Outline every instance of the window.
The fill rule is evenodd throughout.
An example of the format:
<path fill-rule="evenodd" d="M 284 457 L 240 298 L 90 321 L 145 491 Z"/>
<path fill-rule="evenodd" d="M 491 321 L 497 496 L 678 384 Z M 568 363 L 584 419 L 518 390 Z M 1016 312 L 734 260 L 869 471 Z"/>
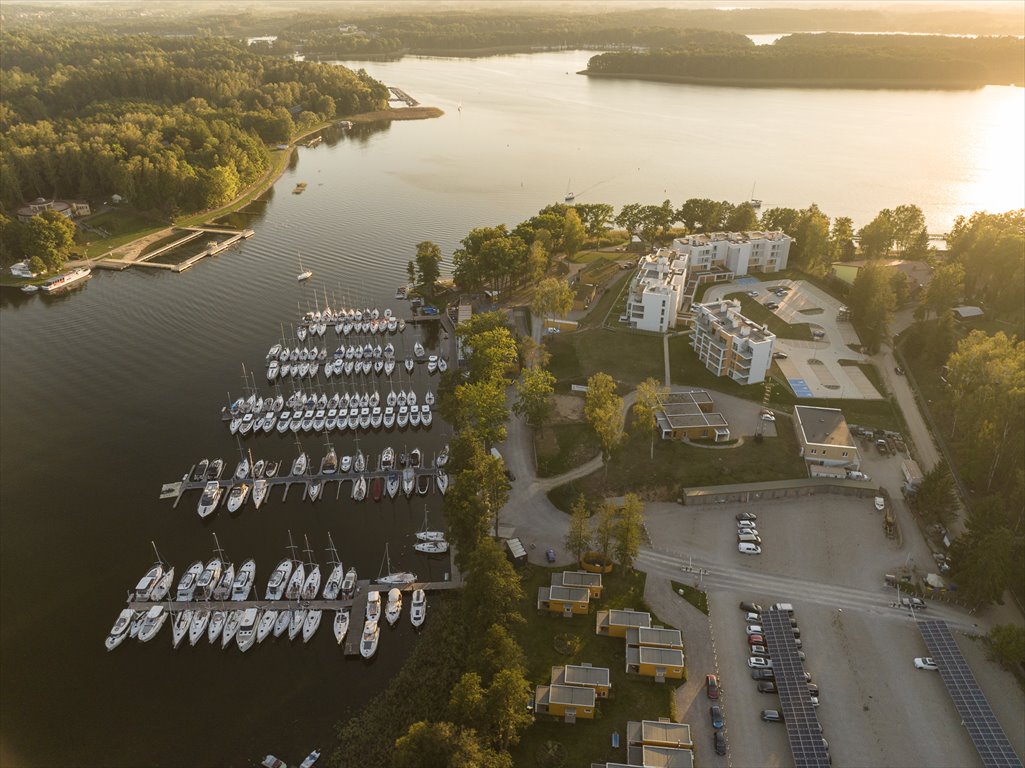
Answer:
<path fill-rule="evenodd" d="M 810 449 L 810 453 L 812 454 L 816 454 L 817 450 L 815 449 Z"/>
<path fill-rule="evenodd" d="M 842 457 L 847 457 L 848 455 L 848 451 L 843 451 L 842 453 Z"/>

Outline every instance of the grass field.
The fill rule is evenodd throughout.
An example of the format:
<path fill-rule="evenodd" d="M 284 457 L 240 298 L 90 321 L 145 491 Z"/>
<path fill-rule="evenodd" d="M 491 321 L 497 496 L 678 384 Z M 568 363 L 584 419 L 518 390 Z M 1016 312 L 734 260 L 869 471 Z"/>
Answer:
<path fill-rule="evenodd" d="M 561 383 L 584 384 L 589 376 L 597 372 L 604 372 L 629 388 L 650 376 L 661 380 L 664 375 L 663 355 L 661 338 L 657 335 L 614 331 L 597 327 L 577 332 L 550 336 L 544 340 L 552 356 L 549 369 Z"/>
<path fill-rule="evenodd" d="M 542 477 L 552 477 L 563 473 L 589 460 L 598 454 L 601 449 L 599 440 L 588 423 L 565 423 L 549 425 L 540 435 L 535 435 L 535 447 L 537 458 L 537 476 Z"/>
<path fill-rule="evenodd" d="M 90 226 L 110 233 L 110 237 L 99 239 L 97 233 L 87 232 L 80 232 L 78 236 L 88 238 L 88 244 L 81 248 L 85 258 L 96 258 L 115 248 L 168 226 L 167 222 L 158 220 L 153 217 L 130 208 L 124 207 L 106 211 L 88 219 L 86 223 Z"/>
<path fill-rule="evenodd" d="M 613 318 L 610 310 L 620 296 L 633 273 L 629 271 L 623 271 L 619 277 L 614 277 L 603 294 L 580 323 L 582 327 L 597 327 L 602 325 L 609 315 L 613 321 L 619 315 L 618 311 Z"/>
<path fill-rule="evenodd" d="M 558 570 L 529 565 L 524 573 L 523 589 L 526 596 L 521 611 L 528 621 L 514 632 L 527 660 L 527 678 L 533 685 L 550 683 L 552 666 L 585 663 L 610 669 L 611 697 L 599 701 L 597 716 L 593 721 L 580 719 L 573 725 L 547 715 L 538 715 L 518 746 L 511 750 L 514 766 L 535 766 L 538 749 L 549 740 L 561 743 L 566 750 L 565 766 L 585 766 L 592 762 L 625 761 L 625 746 L 616 751 L 611 749 L 611 734 L 615 729 L 624 737 L 627 721 L 669 716 L 672 685 L 656 683 L 625 673 L 625 641 L 620 638 L 601 637 L 595 634 L 595 606 L 587 615 L 564 619 L 557 615 L 539 614 L 536 609 L 537 588 L 550 584 L 550 574 Z M 597 603 L 597 608 L 632 608 L 636 610 L 648 610 L 643 599 L 645 574 L 636 571 L 622 572 L 618 569 L 604 577 L 605 593 Z M 563 636 L 575 650 L 567 655 L 555 649 L 557 636 Z"/>
<path fill-rule="evenodd" d="M 671 580 L 671 586 L 674 592 L 693 605 L 708 616 L 709 610 L 706 593 L 691 586 L 676 582 Z"/>

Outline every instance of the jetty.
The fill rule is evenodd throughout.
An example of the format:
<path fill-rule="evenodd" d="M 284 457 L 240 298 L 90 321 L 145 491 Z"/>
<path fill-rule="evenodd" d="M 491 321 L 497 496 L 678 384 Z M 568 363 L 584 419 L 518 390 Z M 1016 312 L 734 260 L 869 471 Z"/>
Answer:
<path fill-rule="evenodd" d="M 186 227 L 176 229 L 182 236 L 148 253 L 140 254 L 134 258 L 112 259 L 108 258 L 96 262 L 95 266 L 106 269 L 115 269 L 119 270 L 134 266 L 163 269 L 179 273 L 183 272 L 205 257 L 218 254 L 245 239 L 252 237 L 256 232 L 251 229 L 237 230 L 207 227 Z M 208 243 L 206 247 L 177 263 L 155 261 L 157 258 L 189 244 L 198 239 L 211 235 L 215 236 Z M 217 237 L 227 236 L 222 240 Z"/>
<path fill-rule="evenodd" d="M 392 86 L 387 86 L 391 94 L 389 101 L 402 101 L 409 107 L 414 107 L 419 106 L 419 102 L 413 98 L 406 92 L 400 88 Z"/>

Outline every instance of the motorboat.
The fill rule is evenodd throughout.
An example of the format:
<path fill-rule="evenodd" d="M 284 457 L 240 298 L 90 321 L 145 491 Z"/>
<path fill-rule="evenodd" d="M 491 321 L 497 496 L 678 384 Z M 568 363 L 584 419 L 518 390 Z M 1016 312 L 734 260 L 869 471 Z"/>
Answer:
<path fill-rule="evenodd" d="M 424 357 L 425 353 L 425 349 L 422 343 L 418 340 L 414 343 L 414 347 L 413 349 L 415 357 L 420 358 Z"/>
<path fill-rule="evenodd" d="M 238 572 L 232 584 L 231 591 L 231 600 L 236 601 L 244 601 L 248 599 L 255 581 L 256 564 L 254 559 L 250 558 L 243 563 Z"/>
<path fill-rule="evenodd" d="M 433 374 L 437 371 L 438 363 L 438 358 L 435 354 L 428 357 L 427 365 L 427 369 L 429 374 Z"/>
<path fill-rule="evenodd" d="M 210 597 L 214 588 L 218 584 L 223 566 L 220 559 L 214 558 L 207 563 L 197 580 L 197 593 L 200 599 L 206 599 Z"/>
<path fill-rule="evenodd" d="M 402 478 L 402 489 L 404 494 L 408 497 L 412 495 L 415 489 L 416 481 L 415 472 L 412 466 L 406 466 L 403 471 Z"/>
<path fill-rule="evenodd" d="M 370 490 L 370 496 L 374 502 L 379 502 L 383 496 L 384 488 L 384 480 L 379 476 L 372 479 Z"/>
<path fill-rule="evenodd" d="M 193 617 L 189 631 L 189 642 L 191 646 L 195 646 L 206 633 L 207 627 L 211 614 L 211 609 L 203 608 L 194 611 Z"/>
<path fill-rule="evenodd" d="M 300 608 L 292 611 L 288 632 L 290 640 L 295 640 L 299 635 L 303 628 L 308 610 Z"/>
<path fill-rule="evenodd" d="M 250 464 L 247 458 L 243 457 L 238 464 L 234 473 L 234 478 L 240 480 L 246 479 L 250 473 Z"/>
<path fill-rule="evenodd" d="M 297 434 L 302 428 L 304 415 L 302 409 L 298 409 L 293 412 L 289 426 L 290 431 Z"/>
<path fill-rule="evenodd" d="M 306 757 L 300 765 L 300 768 L 313 768 L 314 764 L 318 761 L 321 755 L 321 750 L 315 749 Z"/>
<path fill-rule="evenodd" d="M 105 645 L 108 651 L 113 650 L 120 645 L 128 635 L 135 615 L 134 611 L 130 609 L 123 609 L 120 613 L 105 641 Z"/>
<path fill-rule="evenodd" d="M 337 428 L 338 412 L 337 407 L 328 409 L 324 425 L 324 429 L 327 431 L 332 431 Z"/>
<path fill-rule="evenodd" d="M 432 411 L 429 405 L 425 404 L 420 406 L 421 416 L 421 424 L 426 428 L 431 426 L 433 419 Z"/>
<path fill-rule="evenodd" d="M 386 492 L 389 497 L 393 499 L 396 497 L 400 487 L 400 478 L 399 473 L 393 471 L 388 473 L 386 480 Z"/>
<path fill-rule="evenodd" d="M 414 448 L 409 454 L 408 464 L 415 469 L 421 468 L 422 463 L 422 451 L 418 448 Z"/>
<path fill-rule="evenodd" d="M 447 552 L 449 547 L 448 542 L 442 540 L 440 541 L 419 541 L 414 546 L 415 550 L 423 554 L 433 555 L 438 554 L 443 554 Z"/>
<path fill-rule="evenodd" d="M 261 459 L 256 461 L 253 465 L 253 469 L 252 474 L 253 479 L 258 479 L 263 477 L 267 464 L 266 460 Z"/>
<path fill-rule="evenodd" d="M 274 627 L 278 615 L 278 611 L 274 609 L 268 609 L 264 611 L 257 628 L 256 643 L 261 643 L 269 636 Z"/>
<path fill-rule="evenodd" d="M 371 424 L 371 409 L 368 407 L 361 407 L 360 410 L 358 424 L 359 428 L 365 430 L 370 428 Z"/>
<path fill-rule="evenodd" d="M 257 509 L 261 506 L 267 495 L 269 488 L 268 481 L 264 478 L 259 478 L 253 483 L 252 495 L 255 508 Z"/>
<path fill-rule="evenodd" d="M 437 457 L 435 463 L 436 467 L 440 468 L 444 467 L 447 463 L 449 458 L 449 445 L 446 443 L 444 447 Z"/>
<path fill-rule="evenodd" d="M 177 649 L 183 639 L 188 635 L 193 615 L 193 610 L 185 610 L 177 613 L 173 620 L 172 629 L 172 640 L 173 648 Z"/>
<path fill-rule="evenodd" d="M 409 406 L 409 410 L 408 421 L 410 426 L 414 428 L 419 427 L 421 422 L 421 413 L 418 406 Z"/>
<path fill-rule="evenodd" d="M 357 587 L 357 582 L 358 576 L 355 567 L 350 567 L 346 573 L 341 585 L 340 594 L 345 599 L 351 598 L 355 595 Z"/>
<path fill-rule="evenodd" d="M 276 380 L 279 375 L 280 369 L 279 363 L 275 358 L 268 365 L 266 374 L 268 381 L 273 382 Z"/>
<path fill-rule="evenodd" d="M 172 567 L 167 570 L 155 584 L 151 593 L 150 598 L 153 602 L 158 602 L 162 600 L 167 596 L 174 581 L 175 569 Z"/>
<path fill-rule="evenodd" d="M 274 637 L 281 637 L 288 629 L 291 623 L 292 611 L 290 610 L 284 610 L 279 613 L 275 621 L 273 632 Z"/>
<path fill-rule="evenodd" d="M 404 429 L 409 424 L 409 411 L 408 406 L 400 404 L 396 420 L 397 425 L 400 429 Z"/>
<path fill-rule="evenodd" d="M 139 632 L 141 628 L 147 612 L 146 610 L 137 610 L 133 612 L 133 616 L 129 630 L 129 636 L 135 640 L 138 636 Z"/>
<path fill-rule="evenodd" d="M 344 608 L 337 611 L 336 612 L 333 624 L 333 630 L 336 641 L 339 645 L 343 642 L 345 636 L 348 630 L 351 612 L 349 608 Z"/>
<path fill-rule="evenodd" d="M 352 494 L 352 499 L 356 501 L 361 501 L 367 496 L 367 481 L 364 475 L 360 475 L 353 481 Z"/>
<path fill-rule="evenodd" d="M 316 413 L 315 409 L 308 409 L 304 411 L 301 423 L 301 429 L 305 432 L 309 432 L 313 430 Z"/>
<path fill-rule="evenodd" d="M 387 406 L 384 411 L 382 422 L 385 429 L 390 429 L 395 425 L 396 417 L 394 406 Z"/>
<path fill-rule="evenodd" d="M 318 409 L 315 413 L 312 426 L 313 431 L 319 432 L 324 430 L 326 422 L 326 410 L 322 409 Z"/>
<path fill-rule="evenodd" d="M 379 620 L 381 612 L 381 596 L 379 591 L 373 590 L 367 594 L 367 603 L 365 616 L 367 621 L 371 621 L 375 622 Z"/>
<path fill-rule="evenodd" d="M 147 642 L 154 638 L 167 620 L 168 613 L 164 606 L 158 605 L 150 608 L 143 620 L 138 635 L 139 642 Z"/>
<path fill-rule="evenodd" d="M 234 583 L 235 577 L 235 571 L 233 563 L 227 562 L 217 583 L 212 592 L 211 596 L 213 600 L 222 601 L 230 597 Z"/>
<path fill-rule="evenodd" d="M 164 573 L 164 568 L 162 563 L 158 562 L 152 566 L 137 584 L 134 590 L 134 597 L 137 602 L 145 601 L 150 599 L 154 588 Z"/>
<path fill-rule="evenodd" d="M 243 482 L 231 488 L 226 505 L 229 512 L 235 512 L 243 505 L 248 497 L 250 490 L 250 485 Z"/>
<path fill-rule="evenodd" d="M 276 429 L 279 433 L 283 434 L 289 429 L 292 416 L 291 411 L 282 411 L 277 420 Z"/>
<path fill-rule="evenodd" d="M 272 462 L 268 462 L 265 472 L 265 477 L 268 479 L 276 477 L 278 472 L 280 468 L 280 461 L 274 461 Z"/>
<path fill-rule="evenodd" d="M 418 476 L 416 482 L 416 492 L 420 495 L 426 495 L 430 490 L 432 474 L 425 473 Z"/>
<path fill-rule="evenodd" d="M 191 601 L 195 595 L 198 579 L 204 569 L 204 563 L 201 561 L 194 561 L 186 570 L 182 575 L 177 586 L 176 593 L 176 600 L 179 602 Z"/>
<path fill-rule="evenodd" d="M 446 471 L 442 469 L 436 469 L 435 481 L 438 492 L 444 496 L 447 492 L 449 481 L 449 477 Z"/>
<path fill-rule="evenodd" d="M 363 657 L 368 659 L 373 657 L 377 649 L 380 633 L 379 625 L 377 621 L 367 621 L 364 626 L 364 629 L 360 644 L 360 652 Z"/>
<path fill-rule="evenodd" d="M 371 428 L 376 429 L 380 428 L 382 426 L 383 418 L 383 412 L 381 406 L 376 406 L 371 409 L 370 424 Z"/>
<path fill-rule="evenodd" d="M 265 594 L 265 599 L 270 600 L 280 600 L 284 594 L 285 588 L 289 581 L 293 567 L 293 562 L 290 558 L 286 558 L 279 562 L 279 563 L 270 576 Z"/>
<path fill-rule="evenodd" d="M 206 478 L 208 480 L 218 480 L 221 476 L 224 464 L 222 459 L 218 458 L 210 462 Z"/>
<path fill-rule="evenodd" d="M 353 468 L 355 472 L 361 473 L 366 470 L 366 455 L 360 450 L 358 448 L 353 463 Z"/>
<path fill-rule="evenodd" d="M 347 473 L 351 470 L 352 466 L 352 457 L 348 455 L 343 455 L 340 460 L 339 468 L 342 473 Z"/>
<path fill-rule="evenodd" d="M 274 413 L 268 413 L 264 415 L 263 431 L 268 434 L 274 430 L 275 428 L 277 417 Z"/>
<path fill-rule="evenodd" d="M 222 649 L 227 647 L 235 637 L 240 627 L 243 617 L 243 610 L 240 609 L 229 612 L 225 622 L 221 637 Z"/>
<path fill-rule="evenodd" d="M 223 491 L 217 480 L 209 480 L 206 485 L 197 506 L 198 515 L 204 519 L 214 512 L 221 498 Z"/>
<path fill-rule="evenodd" d="M 213 645 L 220 637 L 227 619 L 227 612 L 222 610 L 215 610 L 211 615 L 207 631 L 208 640 Z"/>
<path fill-rule="evenodd" d="M 359 406 L 350 406 L 347 417 L 347 425 L 349 429 L 355 430 L 359 428 Z"/>
<path fill-rule="evenodd" d="M 196 466 L 191 479 L 194 481 L 201 481 L 205 480 L 206 473 L 210 462 L 204 457 Z"/>
<path fill-rule="evenodd" d="M 394 626 L 401 614 L 402 602 L 402 593 L 398 588 L 392 587 L 388 593 L 388 598 L 385 610 L 385 616 L 390 626 Z"/>
<path fill-rule="evenodd" d="M 410 612 L 410 619 L 411 623 L 415 628 L 419 628 L 424 623 L 426 610 L 426 596 L 423 589 L 417 589 L 413 591 Z"/>
<path fill-rule="evenodd" d="M 315 633 L 319 627 L 322 616 L 322 610 L 318 609 L 309 609 L 307 613 L 303 624 L 302 633 L 304 643 L 308 642 Z"/>
<path fill-rule="evenodd" d="M 239 648 L 244 654 L 256 641 L 257 629 L 261 616 L 258 608 L 249 608 L 244 611 L 237 634 L 236 640 Z"/>
<path fill-rule="evenodd" d="M 252 430 L 255 419 L 256 418 L 254 413 L 250 412 L 243 415 L 242 419 L 237 428 L 237 432 L 242 435 L 248 434 Z"/>

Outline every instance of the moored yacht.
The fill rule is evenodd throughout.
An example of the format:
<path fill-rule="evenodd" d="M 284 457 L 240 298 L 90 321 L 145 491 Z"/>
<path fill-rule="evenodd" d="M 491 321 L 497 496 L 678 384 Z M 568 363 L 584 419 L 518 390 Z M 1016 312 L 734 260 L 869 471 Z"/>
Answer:
<path fill-rule="evenodd" d="M 195 610 L 189 632 L 189 641 L 191 646 L 195 646 L 206 632 L 211 613 L 206 607 L 201 609 Z"/>
<path fill-rule="evenodd" d="M 135 612 L 130 609 L 123 609 L 120 613 L 105 641 L 105 645 L 108 651 L 115 649 L 129 634 L 130 628 L 135 615 Z"/>
<path fill-rule="evenodd" d="M 230 562 L 226 562 L 222 570 L 222 572 L 217 584 L 212 591 L 212 600 L 222 601 L 230 597 L 235 578 L 235 571 L 234 564 Z"/>
<path fill-rule="evenodd" d="M 222 648 L 226 648 L 234 638 L 241 624 L 243 614 L 243 610 L 234 610 L 229 612 L 225 621 L 221 638 Z"/>
<path fill-rule="evenodd" d="M 211 644 L 215 644 L 221 635 L 227 619 L 227 613 L 223 610 L 215 610 L 211 615 L 207 630 L 208 639 Z"/>
<path fill-rule="evenodd" d="M 217 480 L 209 480 L 206 485 L 197 507 L 198 515 L 202 518 L 208 517 L 216 508 L 220 500 L 223 491 Z"/>
<path fill-rule="evenodd" d="M 173 646 L 176 650 L 183 639 L 188 635 L 193 615 L 193 611 L 189 609 L 177 613 L 173 620 L 172 629 L 172 640 Z"/>
<path fill-rule="evenodd" d="M 173 566 L 166 571 L 156 583 L 150 595 L 150 599 L 155 602 L 163 600 L 169 592 L 174 580 L 175 570 Z"/>
<path fill-rule="evenodd" d="M 367 621 L 377 622 L 381 614 L 381 596 L 379 591 L 373 590 L 367 594 L 367 603 L 365 617 Z"/>
<path fill-rule="evenodd" d="M 199 599 L 206 599 L 211 596 L 213 588 L 218 584 L 222 569 L 222 563 L 220 559 L 215 558 L 209 561 L 197 579 L 196 590 Z"/>
<path fill-rule="evenodd" d="M 278 611 L 274 609 L 269 609 L 264 611 L 257 628 L 256 643 L 262 643 L 273 629 L 277 619 Z"/>
<path fill-rule="evenodd" d="M 351 598 L 355 595 L 357 588 L 357 582 L 358 576 L 355 567 L 350 567 L 346 573 L 341 586 L 340 593 L 343 599 L 347 599 Z"/>
<path fill-rule="evenodd" d="M 194 561 L 182 575 L 177 586 L 176 595 L 176 600 L 179 602 L 191 601 L 194 597 L 197 586 L 198 579 L 204 569 L 204 565 L 202 561 Z"/>
<path fill-rule="evenodd" d="M 138 636 L 139 642 L 147 642 L 153 638 L 159 631 L 166 621 L 168 614 L 164 606 L 157 605 L 150 608 L 143 620 Z"/>
<path fill-rule="evenodd" d="M 350 608 L 344 608 L 337 611 L 336 612 L 333 624 L 333 630 L 336 641 L 339 645 L 342 643 L 349 627 L 351 611 Z"/>
<path fill-rule="evenodd" d="M 369 620 L 365 623 L 363 633 L 360 644 L 360 652 L 363 657 L 368 659 L 374 656 L 377 649 L 380 633 L 378 622 Z"/>
<path fill-rule="evenodd" d="M 256 564 L 254 559 L 250 558 L 244 562 L 240 568 L 238 573 L 232 584 L 231 591 L 231 600 L 236 601 L 243 601 L 248 600 L 253 585 L 255 580 Z"/>
<path fill-rule="evenodd" d="M 137 584 L 134 590 L 134 596 L 136 601 L 145 601 L 150 599 L 154 588 L 164 574 L 164 568 L 162 564 L 158 562 L 152 566 Z"/>
<path fill-rule="evenodd" d="M 269 488 L 268 481 L 264 478 L 258 478 L 253 485 L 252 494 L 254 506 L 257 510 L 261 506 L 267 495 Z"/>
<path fill-rule="evenodd" d="M 250 484 L 243 482 L 231 488 L 226 505 L 228 512 L 232 513 L 240 509 L 248 497 L 250 490 Z"/>
<path fill-rule="evenodd" d="M 310 609 L 307 613 L 302 629 L 303 641 L 305 643 L 309 641 L 319 627 L 323 612 L 319 609 Z"/>
<path fill-rule="evenodd" d="M 414 627 L 419 628 L 424 623 L 426 610 L 426 596 L 423 589 L 417 589 L 413 592 L 410 611 L 410 621 Z"/>
<path fill-rule="evenodd" d="M 260 611 L 256 608 L 248 608 L 244 612 L 242 616 L 236 638 L 239 649 L 244 653 L 255 643 L 256 639 L 257 628 L 260 618 Z"/>
<path fill-rule="evenodd" d="M 289 581 L 293 568 L 293 561 L 289 558 L 284 558 L 277 566 L 270 576 L 265 594 L 265 599 L 270 600 L 279 600 L 283 597 L 285 589 Z"/>
<path fill-rule="evenodd" d="M 398 620 L 401 614 L 402 602 L 402 595 L 399 589 L 394 587 L 389 590 L 387 604 L 385 610 L 385 616 L 390 626 L 394 626 Z"/>

